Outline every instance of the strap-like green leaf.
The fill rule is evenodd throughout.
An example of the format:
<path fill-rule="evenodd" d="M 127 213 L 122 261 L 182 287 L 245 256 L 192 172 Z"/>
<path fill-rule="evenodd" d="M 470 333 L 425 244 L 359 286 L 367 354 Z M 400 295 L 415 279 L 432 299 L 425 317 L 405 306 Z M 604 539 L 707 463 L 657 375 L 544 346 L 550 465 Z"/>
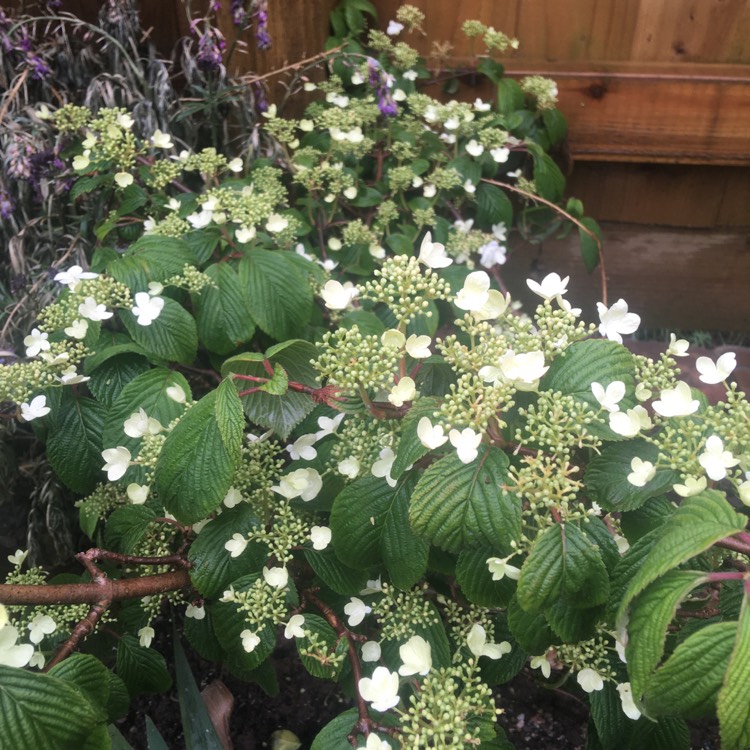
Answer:
<path fill-rule="evenodd" d="M 710 624 L 691 635 L 677 647 L 672 655 L 647 683 L 643 702 L 649 713 L 677 715 L 690 718 L 706 714 L 714 708 L 717 695 L 724 679 L 737 632 L 737 622 L 721 622 Z M 748 747 L 738 745 L 737 750 Z M 745 685 L 745 705 L 747 696 Z"/>
<path fill-rule="evenodd" d="M 87 737 L 98 726 L 104 726 L 100 710 L 89 702 L 83 692 L 67 681 L 43 674 L 37 674 L 24 670 L 0 665 L 0 747 L 16 750 L 54 750 L 84 746 Z"/>
<path fill-rule="evenodd" d="M 750 700 L 748 700 L 748 687 L 750 683 L 750 587 L 746 579 L 745 584 L 745 596 L 738 624 L 735 643 L 724 678 L 724 682 L 718 697 L 718 709 L 722 746 L 723 750 L 743 750 L 750 747 Z"/>
<path fill-rule="evenodd" d="M 462 463 L 456 454 L 452 453 L 429 467 L 421 477 L 412 495 L 409 520 L 415 532 L 437 546 L 449 552 L 459 552 L 464 549 L 485 546 L 511 551 L 510 543 L 520 536 L 521 510 L 519 499 L 502 487 L 507 478 L 508 459 L 505 453 L 494 446 L 481 445 L 477 459 L 468 464 Z"/>
<path fill-rule="evenodd" d="M 700 494 L 686 499 L 675 513 L 661 526 L 658 541 L 653 545 L 640 568 L 631 579 L 618 608 L 618 620 L 632 599 L 650 583 L 672 568 L 702 552 L 724 537 L 737 533 L 745 527 L 747 518 L 735 512 L 722 493 L 714 490 L 707 490 Z"/>
<path fill-rule="evenodd" d="M 631 609 L 627 630 L 628 636 L 626 654 L 633 696 L 636 700 L 640 699 L 649 677 L 660 661 L 663 654 L 667 627 L 672 620 L 679 604 L 693 588 L 705 581 L 705 576 L 701 572 L 672 570 L 666 573 L 663 577 L 649 585 L 636 599 Z"/>
<path fill-rule="evenodd" d="M 225 380 L 217 389 L 205 396 L 185 414 L 166 439 L 155 469 L 155 484 L 166 508 L 184 523 L 193 523 L 207 516 L 220 505 L 230 486 L 241 455 L 244 421 L 241 404 L 234 383 Z"/>
<path fill-rule="evenodd" d="M 518 584 L 517 596 L 520 605 L 528 612 L 537 612 L 552 604 L 560 597 L 566 597 L 574 606 L 589 607 L 605 602 L 609 591 L 609 581 L 606 569 L 598 549 L 575 524 L 557 524 L 543 531 L 536 540 L 522 569 Z"/>

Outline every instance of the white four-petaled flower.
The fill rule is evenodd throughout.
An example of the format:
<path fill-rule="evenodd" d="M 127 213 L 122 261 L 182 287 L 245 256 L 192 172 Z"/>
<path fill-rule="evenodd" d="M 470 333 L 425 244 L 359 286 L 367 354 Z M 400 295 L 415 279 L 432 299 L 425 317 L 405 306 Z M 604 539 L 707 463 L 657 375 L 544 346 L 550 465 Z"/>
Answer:
<path fill-rule="evenodd" d="M 674 389 L 666 389 L 661 391 L 659 400 L 655 400 L 652 404 L 654 411 L 661 416 L 666 417 L 686 416 L 692 414 L 698 410 L 700 406 L 700 402 L 696 399 L 692 399 L 692 393 L 689 385 L 683 381 L 679 381 Z"/>
<path fill-rule="evenodd" d="M 488 274 L 483 271 L 476 271 L 467 275 L 463 286 L 459 291 L 454 301 L 455 305 L 459 308 L 463 310 L 472 312 L 481 310 L 489 300 L 490 280 Z"/>
<path fill-rule="evenodd" d="M 638 457 L 633 457 L 631 461 L 631 473 L 628 474 L 627 481 L 634 486 L 639 487 L 643 487 L 654 478 L 656 471 L 654 464 L 648 461 L 645 461 Z"/>
<path fill-rule="evenodd" d="M 27 422 L 44 416 L 50 412 L 50 408 L 46 406 L 46 398 L 44 395 L 40 395 L 33 398 L 29 404 L 25 402 L 21 404 L 21 417 Z"/>
<path fill-rule="evenodd" d="M 138 633 L 139 639 L 139 643 L 142 647 L 149 648 L 153 639 L 155 635 L 155 631 L 151 626 L 146 626 L 139 629 Z"/>
<path fill-rule="evenodd" d="M 707 384 L 717 384 L 726 380 L 736 367 L 737 363 L 735 353 L 731 352 L 726 352 L 720 356 L 716 362 L 708 357 L 698 357 L 696 361 L 696 367 L 700 374 L 698 379 Z"/>
<path fill-rule="evenodd" d="M 429 642 L 419 635 L 415 635 L 399 648 L 399 653 L 402 663 L 398 671 L 401 676 L 409 676 L 417 674 L 425 676 L 432 667 L 431 646 Z"/>
<path fill-rule="evenodd" d="M 372 704 L 374 710 L 384 712 L 397 705 L 399 701 L 398 691 L 399 687 L 399 676 L 397 672 L 391 672 L 385 667 L 380 666 L 375 669 L 371 678 L 364 677 L 359 680 L 358 687 L 360 695 L 364 700 Z"/>
<path fill-rule="evenodd" d="M 485 656 L 493 660 L 501 659 L 503 655 L 512 652 L 511 644 L 507 641 L 503 641 L 498 644 L 487 642 L 487 636 L 484 627 L 476 622 L 472 627 L 467 637 L 467 644 L 472 654 L 477 658 Z"/>
<path fill-rule="evenodd" d="M 102 470 L 107 472 L 108 480 L 115 481 L 121 478 L 126 472 L 130 464 L 131 459 L 131 455 L 129 450 L 121 445 L 115 448 L 105 449 L 101 454 L 105 462 Z"/>
<path fill-rule="evenodd" d="M 271 488 L 288 499 L 292 499 L 299 497 L 306 502 L 315 498 L 322 487 L 322 478 L 317 470 L 309 468 L 303 468 L 292 472 L 282 477 L 278 485 Z"/>
<path fill-rule="evenodd" d="M 336 280 L 329 280 L 322 288 L 320 294 L 326 306 L 332 310 L 342 310 L 347 308 L 358 294 L 359 289 L 350 282 L 342 283 Z"/>
<path fill-rule="evenodd" d="M 53 619 L 47 615 L 37 615 L 27 626 L 29 632 L 29 639 L 34 645 L 38 644 L 43 640 L 45 636 L 50 635 L 56 631 L 57 625 Z"/>
<path fill-rule="evenodd" d="M 514 580 L 518 580 L 521 572 L 519 568 L 508 563 L 511 556 L 504 558 L 492 557 L 487 559 L 486 562 L 489 571 L 492 575 L 492 580 L 495 581 L 501 580 L 505 577 Z"/>
<path fill-rule="evenodd" d="M 287 586 L 289 575 L 288 570 L 284 567 L 270 567 L 264 566 L 262 570 L 262 574 L 266 583 L 273 588 L 282 589 Z"/>
<path fill-rule="evenodd" d="M 606 388 L 597 382 L 591 382 L 591 388 L 594 396 L 601 406 L 603 408 L 609 412 L 615 412 L 619 411 L 619 402 L 624 398 L 626 389 L 624 381 L 615 380 L 606 386 Z"/>
<path fill-rule="evenodd" d="M 34 653 L 34 646 L 30 644 L 26 644 L 16 645 L 19 635 L 18 630 L 14 627 L 10 625 L 6 625 L 0 628 L 0 665 L 20 668 L 28 664 Z"/>
<path fill-rule="evenodd" d="M 54 280 L 62 284 L 67 286 L 73 291 L 82 280 L 94 279 L 99 275 L 89 271 L 84 271 L 82 267 L 78 265 L 74 265 L 65 271 L 60 271 L 55 275 Z"/>
<path fill-rule="evenodd" d="M 248 545 L 248 539 L 242 534 L 238 533 L 234 533 L 231 539 L 226 542 L 224 548 L 229 551 L 232 558 L 236 558 L 242 554 Z"/>
<path fill-rule="evenodd" d="M 385 478 L 389 486 L 394 487 L 398 480 L 391 478 L 391 472 L 396 456 L 391 448 L 387 447 L 381 450 L 379 454 L 379 459 L 372 464 L 371 471 L 372 475 L 379 478 Z"/>
<path fill-rule="evenodd" d="M 159 129 L 157 129 L 152 136 L 151 141 L 154 147 L 168 149 L 173 147 L 173 143 L 171 137 L 168 133 L 164 133 Z"/>
<path fill-rule="evenodd" d="M 482 440 L 482 433 L 467 427 L 460 431 L 456 429 L 451 429 L 449 433 L 449 437 L 451 444 L 456 448 L 458 457 L 462 463 L 467 464 L 475 460 L 478 454 L 478 448 Z"/>
<path fill-rule="evenodd" d="M 609 426 L 612 431 L 624 437 L 634 437 L 642 430 L 651 428 L 652 424 L 651 420 L 645 408 L 640 405 L 636 405 L 635 407 L 624 412 L 618 411 L 609 414 Z"/>
<path fill-rule="evenodd" d="M 292 460 L 313 460 L 317 455 L 317 451 L 314 446 L 317 439 L 315 434 L 308 434 L 300 436 L 294 443 L 286 446 L 286 451 L 289 453 Z"/>
<path fill-rule="evenodd" d="M 735 466 L 739 463 L 739 459 L 735 458 L 731 452 L 724 449 L 723 443 L 720 437 L 716 435 L 712 435 L 706 440 L 705 451 L 698 458 L 700 464 L 704 469 L 708 477 L 715 481 L 719 481 L 725 478 L 727 473 L 727 469 Z"/>
<path fill-rule="evenodd" d="M 609 308 L 599 301 L 597 305 L 600 320 L 599 331 L 601 335 L 609 339 L 618 343 L 622 343 L 622 335 L 631 334 L 635 332 L 640 324 L 640 317 L 634 313 L 628 312 L 628 304 L 622 299 L 620 299 Z"/>
<path fill-rule="evenodd" d="M 551 666 L 546 653 L 541 655 L 532 657 L 530 660 L 530 669 L 540 669 L 545 678 L 549 678 L 551 674 Z"/>
<path fill-rule="evenodd" d="M 418 257 L 419 262 L 433 269 L 446 267 L 452 264 L 453 260 L 446 254 L 445 247 L 442 243 L 432 242 L 431 233 L 428 231 L 422 241 Z"/>
<path fill-rule="evenodd" d="M 96 300 L 92 297 L 86 297 L 83 303 L 79 304 L 78 309 L 78 314 L 87 319 L 94 321 L 100 321 L 108 319 L 112 317 L 113 313 L 107 310 L 105 304 L 97 304 Z"/>
<path fill-rule="evenodd" d="M 413 401 L 416 396 L 416 389 L 415 382 L 410 376 L 405 376 L 400 378 L 399 382 L 390 391 L 388 395 L 388 401 L 396 407 L 402 407 L 405 402 L 409 401 Z"/>
<path fill-rule="evenodd" d="M 673 485 L 673 489 L 680 497 L 690 497 L 698 494 L 707 488 L 707 483 L 706 477 L 702 476 L 698 478 L 687 476 L 682 484 L 678 483 Z"/>
<path fill-rule="evenodd" d="M 135 296 L 135 304 L 132 308 L 132 312 L 136 317 L 136 321 L 139 325 L 148 326 L 159 317 L 165 305 L 165 301 L 162 297 L 152 296 L 147 292 L 138 292 Z"/>
<path fill-rule="evenodd" d="M 577 673 L 577 681 L 583 690 L 588 693 L 601 690 L 604 686 L 604 682 L 600 674 L 591 668 L 584 668 Z"/>
<path fill-rule="evenodd" d="M 285 639 L 298 638 L 302 638 L 306 636 L 303 627 L 305 620 L 304 616 L 300 614 L 296 614 L 291 617 L 285 627 L 284 633 Z"/>
<path fill-rule="evenodd" d="M 565 295 L 567 291 L 567 285 L 570 277 L 561 278 L 558 273 L 550 273 L 544 277 L 540 283 L 532 279 L 527 279 L 526 284 L 532 292 L 546 300 Z"/>
<path fill-rule="evenodd" d="M 261 640 L 259 636 L 249 629 L 245 629 L 240 634 L 243 649 L 248 653 L 252 653 L 259 644 L 260 644 Z"/>
<path fill-rule="evenodd" d="M 641 717 L 641 713 L 635 703 L 632 693 L 630 682 L 618 684 L 616 688 L 620 696 L 623 711 L 629 719 L 636 721 Z"/>
<path fill-rule="evenodd" d="M 37 328 L 33 328 L 30 334 L 25 337 L 23 341 L 26 348 L 26 357 L 36 357 L 40 352 L 49 350 L 51 346 L 48 340 L 48 333 L 42 332 Z"/>
<path fill-rule="evenodd" d="M 372 608 L 364 603 L 362 600 L 357 597 L 351 597 L 350 601 L 344 606 L 344 612 L 347 616 L 349 625 L 353 627 L 358 625 L 363 621 L 365 616 L 371 612 Z"/>
<path fill-rule="evenodd" d="M 165 429 L 158 420 L 152 417 L 149 417 L 143 408 L 139 408 L 139 411 L 131 414 L 123 423 L 123 429 L 126 435 L 133 438 L 140 438 L 146 435 L 157 435 Z"/>
<path fill-rule="evenodd" d="M 428 335 L 422 335 L 412 334 L 406 339 L 405 348 L 408 355 L 415 359 L 423 359 L 432 356 L 429 347 L 433 340 Z"/>
<path fill-rule="evenodd" d="M 310 536 L 313 545 L 313 549 L 320 551 L 326 549 L 330 543 L 332 538 L 332 532 L 330 528 L 326 526 L 320 526 L 316 525 L 311 527 Z"/>
<path fill-rule="evenodd" d="M 448 436 L 445 435 L 443 426 L 438 424 L 433 426 L 429 417 L 426 416 L 421 418 L 417 426 L 417 435 L 421 443 L 431 451 L 445 444 L 448 440 Z"/>

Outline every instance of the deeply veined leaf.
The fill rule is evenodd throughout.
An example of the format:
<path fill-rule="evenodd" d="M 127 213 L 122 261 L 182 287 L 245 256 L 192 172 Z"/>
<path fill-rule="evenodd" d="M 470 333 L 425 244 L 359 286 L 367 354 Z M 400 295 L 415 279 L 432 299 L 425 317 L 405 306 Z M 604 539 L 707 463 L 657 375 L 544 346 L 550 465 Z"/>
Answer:
<path fill-rule="evenodd" d="M 543 531 L 535 542 L 527 559 L 522 568 L 517 591 L 518 602 L 527 612 L 537 612 L 552 604 L 562 595 L 574 606 L 589 607 L 605 602 L 609 591 L 609 581 L 606 569 L 598 549 L 575 524 L 557 524 Z"/>
<path fill-rule="evenodd" d="M 602 620 L 603 610 L 602 606 L 586 608 L 577 607 L 564 599 L 559 599 L 546 607 L 544 613 L 548 624 L 559 637 L 555 640 L 571 643 L 587 640 L 595 636 L 597 624 Z"/>
<path fill-rule="evenodd" d="M 396 451 L 396 457 L 391 470 L 391 476 L 396 479 L 410 466 L 431 451 L 421 443 L 417 434 L 418 423 L 424 416 L 431 418 L 434 412 L 438 407 L 441 400 L 431 397 L 422 398 L 408 411 L 403 420 L 399 442 Z"/>
<path fill-rule="evenodd" d="M 129 504 L 115 509 L 109 517 L 105 530 L 105 539 L 107 548 L 126 554 L 132 554 L 136 552 L 144 536 L 154 520 L 158 517 L 156 511 L 148 505 L 133 505 Z"/>
<path fill-rule="evenodd" d="M 506 576 L 497 581 L 493 580 L 487 564 L 488 559 L 496 556 L 492 550 L 488 548 L 474 550 L 464 550 L 459 554 L 456 566 L 456 579 L 461 588 L 462 592 L 470 602 L 485 607 L 494 607 L 507 606 L 516 589 L 516 582 Z"/>
<path fill-rule="evenodd" d="M 587 271 L 590 273 L 595 269 L 599 262 L 599 246 L 601 242 L 601 229 L 595 220 L 589 217 L 585 217 L 579 220 L 589 231 L 585 231 L 582 227 L 578 228 L 582 260 Z"/>
<path fill-rule="evenodd" d="M 551 157 L 547 154 L 543 152 L 539 154 L 534 154 L 534 182 L 537 191 L 540 196 L 550 201 L 555 202 L 561 200 L 565 185 L 565 178 L 557 165 Z"/>
<path fill-rule="evenodd" d="M 384 562 L 395 585 L 401 588 L 408 588 L 418 581 L 426 570 L 429 545 L 411 531 L 408 521 L 408 502 L 415 483 L 413 479 L 401 482 L 394 490 L 381 478 L 366 476 L 347 486 L 336 498 L 333 505 L 329 522 L 333 533 L 333 546 L 338 557 L 348 566 L 360 569 L 369 569 Z"/>
<path fill-rule="evenodd" d="M 737 632 L 737 622 L 720 622 L 707 625 L 678 645 L 674 652 L 665 663 L 649 680 L 645 688 L 644 704 L 650 714 L 669 714 L 691 718 L 706 714 L 713 709 L 729 663 Z M 745 712 L 747 694 L 745 689 Z"/>
<path fill-rule="evenodd" d="M 74 685 L 64 680 L 48 675 L 0 665 L 0 747 L 16 750 L 57 750 L 70 747 L 82 747 L 97 726 L 104 726 L 99 707 L 91 704 L 83 692 Z"/>
<path fill-rule="evenodd" d="M 149 370 L 150 366 L 147 360 L 142 356 L 130 354 L 123 354 L 111 358 L 92 371 L 88 384 L 89 388 L 99 402 L 110 408 L 125 386 L 135 378 Z"/>
<path fill-rule="evenodd" d="M 275 251 L 256 250 L 249 253 L 239 264 L 239 277 L 242 286 L 245 290 L 254 321 L 266 333 L 279 341 L 298 337 L 303 331 L 308 322 L 312 306 L 312 293 L 307 279 L 287 253 Z"/>
<path fill-rule="evenodd" d="M 680 603 L 691 590 L 705 581 L 705 575 L 699 572 L 672 570 L 646 588 L 635 600 L 631 608 L 627 630 L 628 636 L 626 654 L 633 696 L 636 700 L 640 699 L 649 677 L 662 658 L 666 636 L 667 627 L 672 620 Z"/>
<path fill-rule="evenodd" d="M 318 733 L 311 746 L 310 750 L 351 750 L 352 746 L 347 738 L 357 724 L 358 720 L 357 709 L 349 709 L 332 720 Z M 388 735 L 378 735 L 382 740 L 388 740 Z M 359 738 L 363 740 L 364 736 Z"/>
<path fill-rule="evenodd" d="M 220 505 L 230 486 L 241 457 L 244 422 L 241 404 L 234 383 L 225 379 L 218 388 L 205 396 L 185 414 L 166 439 L 155 468 L 155 484 L 165 507 L 182 523 L 193 523 L 207 516 Z"/>
<path fill-rule="evenodd" d="M 54 409 L 47 440 L 47 455 L 50 463 L 61 480 L 73 491 L 83 494 L 90 492 L 103 477 L 101 470 L 103 463 L 101 456 L 102 446 L 102 432 L 106 410 L 105 406 L 89 398 L 77 398 L 70 389 L 64 389 L 58 408 Z"/>
<path fill-rule="evenodd" d="M 336 680 L 343 666 L 343 662 L 337 663 L 326 658 L 329 655 L 344 656 L 348 650 L 348 641 L 344 638 L 340 638 L 326 620 L 317 615 L 304 613 L 305 620 L 302 627 L 306 634 L 304 638 L 294 638 L 295 644 L 300 655 L 300 659 L 306 670 L 316 678 Z M 312 644 L 308 634 L 315 636 L 315 647 L 311 648 Z"/>
<path fill-rule="evenodd" d="M 512 225 L 513 219 L 513 205 L 504 191 L 495 185 L 484 183 L 480 183 L 476 190 L 477 204 L 477 212 L 476 219 L 479 224 L 486 227 L 500 223 L 508 227 Z"/>
<path fill-rule="evenodd" d="M 748 687 L 750 680 L 750 588 L 746 579 L 745 584 L 745 595 L 737 627 L 737 633 L 733 649 L 718 698 L 718 713 L 722 746 L 723 750 L 743 750 L 750 747 L 750 701 L 748 701 Z"/>
<path fill-rule="evenodd" d="M 630 735 L 633 729 L 633 722 L 623 712 L 620 698 L 613 682 L 606 681 L 603 689 L 589 693 L 589 700 L 591 715 L 595 725 L 597 734 L 604 748 L 608 750 L 625 750 L 630 747 L 629 743 Z"/>
<path fill-rule="evenodd" d="M 244 535 L 258 527 L 260 523 L 252 508 L 248 503 L 242 502 L 236 507 L 224 510 L 221 515 L 207 524 L 190 547 L 188 558 L 191 564 L 190 575 L 192 583 L 204 597 L 215 597 L 226 589 L 232 581 L 246 574 L 259 572 L 268 556 L 268 551 L 266 547 L 256 542 L 249 542 L 242 554 L 233 558 L 223 545 L 236 533 Z"/>
<path fill-rule="evenodd" d="M 50 676 L 63 680 L 77 687 L 98 711 L 99 718 L 103 722 L 108 719 L 106 710 L 110 691 L 110 672 L 98 659 L 91 655 L 77 654 L 72 654 L 49 671 Z"/>
<path fill-rule="evenodd" d="M 426 539 L 431 543 L 449 552 L 459 552 L 467 548 L 490 546 L 510 551 L 512 542 L 521 534 L 521 508 L 519 500 L 504 488 L 509 462 L 505 452 L 493 446 L 480 445 L 477 459 L 468 464 L 462 463 L 456 454 L 452 453 L 430 466 L 421 477 L 412 495 L 409 516 L 410 523 L 416 534 Z"/>
<path fill-rule="evenodd" d="M 217 263 L 206 268 L 204 272 L 214 284 L 205 286 L 201 291 L 192 295 L 193 304 L 199 339 L 208 350 L 221 354 L 229 353 L 245 342 L 250 340 L 255 332 L 255 328 L 246 294 L 234 269 L 227 263 Z"/>
<path fill-rule="evenodd" d="M 735 512 L 722 493 L 715 490 L 706 490 L 701 494 L 685 499 L 676 512 L 661 526 L 658 541 L 650 550 L 642 565 L 630 581 L 618 609 L 618 620 L 634 597 L 648 585 L 669 570 L 704 551 L 721 539 L 743 530 L 746 524 L 745 517 Z"/>
<path fill-rule="evenodd" d="M 157 360 L 190 364 L 197 354 L 198 337 L 195 319 L 176 301 L 168 297 L 163 297 L 164 306 L 157 318 L 148 325 L 140 325 L 130 310 L 119 310 L 119 317 L 135 343 L 146 353 Z"/>
<path fill-rule="evenodd" d="M 525 651 L 532 655 L 541 655 L 557 640 L 542 613 L 533 613 L 525 611 L 518 602 L 516 595 L 511 599 L 508 609 L 508 626 L 514 637 Z"/>
<path fill-rule="evenodd" d="M 163 282 L 171 277 L 182 273 L 185 266 L 195 263 L 195 255 L 187 244 L 181 239 L 159 235 L 143 235 L 138 241 L 131 245 L 126 254 L 108 263 L 107 272 L 118 281 L 137 291 L 146 291 L 150 281 Z"/>
<path fill-rule="evenodd" d="M 368 578 L 367 571 L 357 570 L 347 566 L 339 560 L 333 549 L 329 546 L 326 550 L 320 551 L 309 549 L 304 550 L 305 559 L 315 573 L 324 584 L 336 593 L 345 596 L 350 596 L 352 591 L 358 591 L 364 587 Z"/>
<path fill-rule="evenodd" d="M 689 728 L 683 719 L 668 717 L 662 717 L 656 722 L 651 721 L 644 716 L 634 725 L 630 748 L 640 750 L 690 750 L 691 745 Z"/>
<path fill-rule="evenodd" d="M 131 695 L 142 693 L 159 693 L 168 690 L 171 685 L 172 681 L 163 656 L 153 648 L 147 648 L 140 646 L 138 639 L 131 635 L 123 635 L 118 642 L 116 668 L 117 673 L 125 683 Z"/>
<path fill-rule="evenodd" d="M 264 358 L 270 361 L 275 369 L 276 365 L 282 366 L 288 380 L 310 387 L 318 387 L 317 372 L 309 362 L 317 356 L 317 350 L 313 344 L 299 340 L 291 340 L 276 345 L 268 349 L 264 355 L 250 352 L 237 355 L 226 360 L 222 366 L 222 374 L 226 377 L 233 373 L 260 378 L 269 378 L 269 374 L 263 364 Z M 260 391 L 255 391 L 242 396 L 242 405 L 249 420 L 263 427 L 274 430 L 282 439 L 286 439 L 293 429 L 316 406 L 310 395 L 289 389 L 281 395 Z M 248 390 L 258 386 L 259 382 L 236 380 L 235 384 L 239 391 Z"/>

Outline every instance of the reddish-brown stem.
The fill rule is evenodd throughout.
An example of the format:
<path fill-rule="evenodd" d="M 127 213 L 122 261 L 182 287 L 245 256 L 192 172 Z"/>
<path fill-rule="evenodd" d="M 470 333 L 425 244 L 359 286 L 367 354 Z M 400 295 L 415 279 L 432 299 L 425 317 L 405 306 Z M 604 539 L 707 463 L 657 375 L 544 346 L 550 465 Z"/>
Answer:
<path fill-rule="evenodd" d="M 706 579 L 710 582 L 716 582 L 730 580 L 743 580 L 747 574 L 746 572 L 735 571 L 737 572 L 713 572 L 706 574 Z"/>
<path fill-rule="evenodd" d="M 113 601 L 151 596 L 181 589 L 190 585 L 190 578 L 187 570 L 183 569 L 156 575 L 122 579 L 114 579 L 104 578 L 98 582 L 86 583 L 41 585 L 0 584 L 0 603 L 8 605 L 66 604 L 80 604 L 84 603 L 95 604 L 106 599 Z"/>
<path fill-rule="evenodd" d="M 716 542 L 716 546 L 738 552 L 747 556 L 750 556 L 750 543 L 738 538 L 740 535 L 728 537 Z"/>
<path fill-rule="evenodd" d="M 129 565 L 171 565 L 179 567 L 189 567 L 187 560 L 181 554 L 175 554 L 164 556 L 132 556 L 98 548 L 90 548 L 90 549 L 75 556 L 86 566 L 86 560 L 111 561 Z"/>
<path fill-rule="evenodd" d="M 77 648 L 78 644 L 94 631 L 98 622 L 111 604 L 111 600 L 104 598 L 92 605 L 86 617 L 77 623 L 69 637 L 59 649 L 55 655 L 46 665 L 43 671 L 47 672 L 70 655 Z"/>
<path fill-rule="evenodd" d="M 510 184 L 482 177 L 482 181 L 511 191 L 524 196 L 529 199 L 543 204 L 551 208 L 594 239 L 598 249 L 601 281 L 602 289 L 602 301 L 605 306 L 607 305 L 607 285 L 604 258 L 601 241 L 599 237 L 579 220 L 554 203 L 534 194 Z"/>

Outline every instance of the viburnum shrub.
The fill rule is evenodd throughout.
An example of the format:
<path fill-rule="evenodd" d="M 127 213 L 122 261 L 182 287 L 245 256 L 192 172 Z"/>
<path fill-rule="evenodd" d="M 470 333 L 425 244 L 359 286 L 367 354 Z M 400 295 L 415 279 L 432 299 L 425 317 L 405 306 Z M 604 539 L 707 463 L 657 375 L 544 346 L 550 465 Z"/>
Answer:
<path fill-rule="evenodd" d="M 735 355 L 696 361 L 703 383 L 726 383 L 726 398 L 714 405 L 679 378 L 675 358 L 686 355 L 687 343 L 674 338 L 658 360 L 634 355 L 621 343 L 641 322 L 623 300 L 598 306 L 599 323 L 586 323 L 566 297 L 568 279 L 553 273 L 527 283 L 539 305 L 523 314 L 498 282 L 503 232 L 530 226 L 532 211 L 555 169 L 542 144 L 545 118 L 521 95 L 510 112 L 501 105 L 437 103 L 408 88 L 420 61 L 404 59 L 401 80 L 356 52 L 340 61 L 353 80 L 331 77 L 303 120 L 285 120 L 268 111 L 266 127 L 278 145 L 263 158 L 228 158 L 213 150 L 182 151 L 168 132 L 138 134 L 127 110 L 65 107 L 49 112 L 75 176 L 74 198 L 112 202 L 89 265 L 60 266 L 52 279 L 61 292 L 23 339 L 24 359 L 0 368 L 0 400 L 36 433 L 56 474 L 77 496 L 82 529 L 95 545 L 76 555 L 84 572 L 51 579 L 17 550 L 0 602 L 0 746 L 110 748 L 107 725 L 126 711 L 129 696 L 168 689 L 171 676 L 152 641 L 169 622 L 206 659 L 222 661 L 240 678 L 273 683 L 272 653 L 278 640 L 295 641 L 302 665 L 315 677 L 337 681 L 354 705 L 320 731 L 312 750 L 510 746 L 498 724 L 492 689 L 530 668 L 542 684 L 568 689 L 591 703 L 591 748 L 690 747 L 686 718 L 717 712 L 724 748 L 741 750 L 750 744 L 750 595 L 746 504 L 750 506 L 750 406 L 731 380 Z M 371 39 L 396 66 L 405 49 L 385 34 Z M 503 187 L 487 182 L 505 169 L 522 171 Z M 497 31 L 469 26 L 492 40 Z M 582 223 L 587 251 L 596 246 Z"/>

